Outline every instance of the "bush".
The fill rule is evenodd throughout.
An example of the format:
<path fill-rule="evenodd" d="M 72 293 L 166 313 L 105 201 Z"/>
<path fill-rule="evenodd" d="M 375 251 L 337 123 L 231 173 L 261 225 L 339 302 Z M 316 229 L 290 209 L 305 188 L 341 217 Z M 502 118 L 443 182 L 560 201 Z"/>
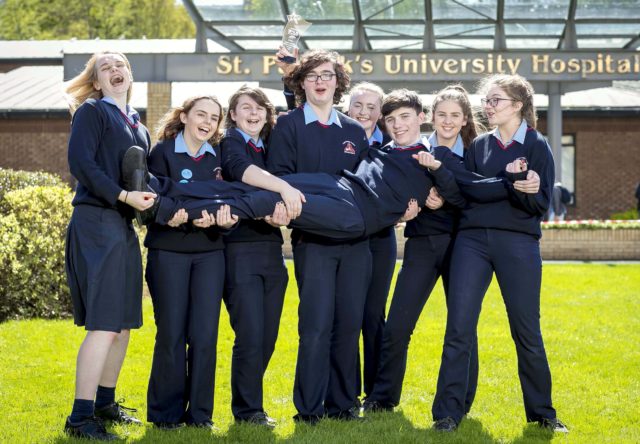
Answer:
<path fill-rule="evenodd" d="M 8 172 L 4 169 L 0 173 L 0 182 L 2 186 L 0 204 L 3 208 L 0 218 L 0 320 L 35 317 L 53 318 L 69 316 L 71 312 L 71 303 L 64 268 L 65 239 L 66 229 L 72 210 L 71 203 L 72 195 L 69 188 L 60 179 L 45 173 Z M 12 188 L 41 181 L 55 186 L 30 186 L 24 189 L 8 190 Z"/>
<path fill-rule="evenodd" d="M 66 188 L 68 185 L 58 176 L 50 173 L 42 172 L 32 172 L 0 168 L 0 214 L 6 214 L 8 210 L 3 199 L 4 195 L 11 191 L 36 186 L 53 186 Z"/>
<path fill-rule="evenodd" d="M 640 218 L 637 209 L 630 209 L 624 212 L 616 213 L 615 213 L 611 215 L 610 219 L 615 220 L 636 220 Z"/>

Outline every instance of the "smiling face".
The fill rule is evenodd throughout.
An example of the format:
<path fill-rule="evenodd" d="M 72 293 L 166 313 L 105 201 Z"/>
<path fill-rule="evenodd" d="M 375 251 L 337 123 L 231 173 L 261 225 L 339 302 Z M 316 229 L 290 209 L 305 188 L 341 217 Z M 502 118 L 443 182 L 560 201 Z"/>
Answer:
<path fill-rule="evenodd" d="M 486 102 L 483 106 L 483 110 L 487 117 L 488 124 L 493 127 L 498 127 L 518 123 L 522 120 L 521 111 L 523 105 L 522 102 L 514 101 L 503 89 L 496 85 L 492 85 L 488 91 L 486 99 L 498 99 L 498 103 L 495 107 Z"/>
<path fill-rule="evenodd" d="M 432 119 L 433 127 L 436 132 L 439 145 L 453 146 L 462 128 L 467 125 L 467 119 L 461 106 L 456 102 L 452 100 L 445 100 L 437 104 L 433 114 Z"/>
<path fill-rule="evenodd" d="M 397 145 L 402 146 L 407 146 L 416 142 L 420 137 L 420 125 L 425 121 L 425 115 L 423 112 L 417 113 L 415 109 L 408 107 L 400 107 L 385 116 L 384 120 L 387 131 Z"/>
<path fill-rule="evenodd" d="M 195 102 L 193 106 L 187 113 L 183 112 L 180 115 L 181 122 L 185 125 L 184 132 L 184 136 L 186 141 L 189 146 L 197 149 L 205 142 L 212 138 L 218 127 L 222 111 L 216 103 L 208 99 L 202 99 Z"/>
<path fill-rule="evenodd" d="M 325 62 L 308 72 L 307 75 L 315 75 L 319 76 L 322 74 L 333 74 L 330 80 L 323 80 L 319 77 L 313 82 L 304 78 L 302 86 L 305 92 L 307 102 L 319 108 L 323 108 L 333 106 L 333 99 L 337 84 L 337 78 L 335 74 L 334 64 L 331 62 Z"/>
<path fill-rule="evenodd" d="M 97 58 L 95 66 L 96 79 L 94 82 L 94 88 L 102 92 L 104 97 L 110 97 L 117 99 L 126 98 L 127 94 L 132 82 L 132 76 L 129 68 L 123 57 L 118 54 L 102 54 Z"/>
<path fill-rule="evenodd" d="M 381 113 L 381 97 L 377 94 L 371 91 L 361 90 L 363 91 L 358 91 L 352 95 L 348 113 L 350 117 L 358 121 L 363 127 L 368 136 L 370 137 L 374 130 Z"/>
<path fill-rule="evenodd" d="M 267 111 L 265 107 L 258 104 L 254 99 L 247 95 L 241 95 L 238 99 L 235 109 L 230 112 L 231 119 L 234 121 L 237 127 L 253 139 L 257 141 L 263 128 L 266 123 Z"/>

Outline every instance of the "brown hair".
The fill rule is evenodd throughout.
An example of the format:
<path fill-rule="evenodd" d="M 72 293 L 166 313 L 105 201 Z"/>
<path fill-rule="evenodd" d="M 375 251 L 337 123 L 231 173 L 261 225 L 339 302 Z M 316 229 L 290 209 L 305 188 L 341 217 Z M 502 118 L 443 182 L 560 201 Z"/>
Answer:
<path fill-rule="evenodd" d="M 222 129 L 224 117 L 223 113 L 223 109 L 220 103 L 216 97 L 211 95 L 205 95 L 201 96 L 194 96 L 186 99 L 181 106 L 173 108 L 162 117 L 157 126 L 156 133 L 157 140 L 165 140 L 176 137 L 185 128 L 185 124 L 181 121 L 180 117 L 181 113 L 188 114 L 198 101 L 203 100 L 209 100 L 219 106 L 220 110 L 220 119 L 217 127 L 212 136 L 208 141 L 211 145 L 217 145 L 220 141 L 222 137 Z"/>
<path fill-rule="evenodd" d="M 417 115 L 424 111 L 423 108 L 422 102 L 418 94 L 414 91 L 403 88 L 394 90 L 387 94 L 383 101 L 381 112 L 382 116 L 385 117 L 394 111 L 400 108 L 407 107 L 414 109 Z"/>
<path fill-rule="evenodd" d="M 348 89 L 350 82 L 350 78 L 345 69 L 344 64 L 340 61 L 338 52 L 321 49 L 314 49 L 305 53 L 284 80 L 289 89 L 295 94 L 298 104 L 302 104 L 306 102 L 306 94 L 303 87 L 303 83 L 307 74 L 317 67 L 327 62 L 332 62 L 336 73 L 336 89 L 334 93 L 333 101 L 334 105 L 339 103 L 343 95 Z"/>
<path fill-rule="evenodd" d="M 460 106 L 467 121 L 467 124 L 461 128 L 460 133 L 464 147 L 467 148 L 480 132 L 484 131 L 483 125 L 476 121 L 474 112 L 467 92 L 463 86 L 458 84 L 454 84 L 446 87 L 438 92 L 432 102 L 429 112 L 429 120 L 433 123 L 433 117 L 439 104 L 445 101 L 451 101 L 456 103 Z"/>
<path fill-rule="evenodd" d="M 517 74 L 512 75 L 502 74 L 489 76 L 480 82 L 479 91 L 486 92 L 494 85 L 500 87 L 508 96 L 517 101 L 522 103 L 522 107 L 520 111 L 522 117 L 532 128 L 536 128 L 537 122 L 537 115 L 535 107 L 533 103 L 534 90 L 531 84 L 523 77 Z"/>
<path fill-rule="evenodd" d="M 260 133 L 261 139 L 266 143 L 268 140 L 269 135 L 275 124 L 276 112 L 274 105 L 269 100 L 266 94 L 260 88 L 244 85 L 232 95 L 229 100 L 229 104 L 226 116 L 225 127 L 228 128 L 236 128 L 237 124 L 231 117 L 231 111 L 235 111 L 241 96 L 245 95 L 251 98 L 260 106 L 264 107 L 266 110 L 266 122 Z"/>

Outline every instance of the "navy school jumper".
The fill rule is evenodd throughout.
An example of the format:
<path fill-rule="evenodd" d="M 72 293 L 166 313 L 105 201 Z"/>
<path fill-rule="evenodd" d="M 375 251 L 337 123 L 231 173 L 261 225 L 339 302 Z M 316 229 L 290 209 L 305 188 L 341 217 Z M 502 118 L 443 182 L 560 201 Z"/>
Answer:
<path fill-rule="evenodd" d="M 375 383 L 368 399 L 377 402 L 385 407 L 393 407 L 399 404 L 406 367 L 409 342 L 423 308 L 437 280 L 441 275 L 446 296 L 448 291 L 449 263 L 453 236 L 460 209 L 446 201 L 444 206 L 436 210 L 424 208 L 415 219 L 407 222 L 404 234 L 407 239 L 402 266 L 398 276 L 388 316 L 381 339 L 379 364 L 375 378 Z M 473 350 L 469 376 L 469 387 L 466 398 L 466 412 L 470 409 L 475 393 L 478 369 L 477 346 Z M 457 156 L 439 156 L 435 157 L 444 162 L 444 166 L 454 171 L 459 171 L 462 167 L 462 158 Z M 445 147 L 439 147 L 434 150 L 439 154 Z M 422 143 L 429 145 L 423 138 Z"/>
<path fill-rule="evenodd" d="M 299 345 L 294 386 L 294 403 L 301 416 L 340 415 L 356 404 L 356 369 L 364 302 L 371 271 L 371 258 L 368 241 L 365 237 L 351 241 L 336 241 L 294 229 L 292 236 L 295 272 L 300 300 L 299 309 Z M 280 118 L 271 136 L 268 166 L 270 171 L 277 175 L 289 173 L 320 173 L 337 174 L 343 170 L 353 170 L 361 154 L 368 149 L 366 135 L 360 124 L 343 114 L 333 110 L 327 125 L 320 123 L 308 103 Z"/>
<path fill-rule="evenodd" d="M 458 423 L 463 416 L 470 352 L 473 346 L 482 300 L 495 272 L 505 304 L 518 358 L 518 369 L 524 401 L 527 421 L 538 421 L 545 418 L 556 418 L 551 399 L 551 378 L 540 328 L 540 306 L 541 260 L 539 248 L 540 222 L 548 207 L 554 181 L 554 164 L 550 148 L 543 136 L 534 129 L 524 127 L 522 143 L 516 140 L 505 146 L 491 133 L 478 137 L 469 148 L 465 162 L 468 169 L 483 175 L 501 175 L 506 164 L 519 157 L 526 157 L 530 169 L 537 172 L 541 178 L 540 190 L 535 194 L 519 193 L 510 187 L 505 198 L 482 202 L 472 199 L 462 213 L 459 232 L 452 253 L 447 325 L 437 389 L 432 410 L 434 420 L 451 417 Z M 461 183 L 461 190 L 467 188 L 466 184 Z"/>
<path fill-rule="evenodd" d="M 147 419 L 153 423 L 205 423 L 212 419 L 215 379 L 217 334 L 225 271 L 224 246 L 218 227 L 202 229 L 193 226 L 190 221 L 176 228 L 151 223 L 144 245 L 149 249 L 146 276 L 153 303 L 157 331 L 147 397 L 148 406 Z M 150 173 L 184 183 L 194 180 L 221 180 L 220 155 L 219 148 L 205 144 L 195 158 L 186 152 L 176 152 L 176 143 L 184 149 L 186 145 L 181 133 L 177 138 L 159 142 L 151 151 L 148 161 Z"/>
<path fill-rule="evenodd" d="M 263 377 L 274 350 L 278 332 L 288 277 L 282 254 L 282 235 L 280 229 L 259 220 L 241 220 L 238 225 L 225 239 L 226 278 L 224 299 L 230 316 L 230 321 L 235 333 L 231 370 L 232 412 L 235 418 L 244 419 L 263 411 Z M 230 181 L 241 181 L 246 169 L 252 165 L 265 169 L 265 146 L 261 139 L 257 144 L 237 128 L 230 128 L 221 142 L 223 177 Z"/>
<path fill-rule="evenodd" d="M 138 145 L 147 151 L 150 144 L 149 132 L 139 121 L 139 116 L 131 109 L 131 116 L 136 123 L 131 123 L 118 107 L 104 100 L 88 99 L 74 112 L 68 149 L 68 161 L 71 174 L 78 180 L 72 204 L 74 208 L 66 237 L 65 268 L 74 310 L 74 323 L 89 330 L 98 330 L 119 332 L 123 329 L 139 328 L 142 324 L 142 264 L 138 239 L 131 223 L 133 208 L 117 200 L 124 187 L 121 178 L 121 164 L 125 151 L 132 145 Z"/>

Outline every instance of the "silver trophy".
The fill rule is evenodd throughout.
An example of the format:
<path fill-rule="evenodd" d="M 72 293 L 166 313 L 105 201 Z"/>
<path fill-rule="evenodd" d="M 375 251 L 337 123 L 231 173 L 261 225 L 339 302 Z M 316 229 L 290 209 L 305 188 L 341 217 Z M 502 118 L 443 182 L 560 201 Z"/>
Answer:
<path fill-rule="evenodd" d="M 287 22 L 283 30 L 282 45 L 289 52 L 293 54 L 296 48 L 298 47 L 297 44 L 301 36 L 311 25 L 311 23 L 306 21 L 299 15 L 293 12 L 291 15 L 287 15 Z M 279 59 L 286 63 L 294 63 L 296 59 L 292 56 L 287 56 Z"/>

